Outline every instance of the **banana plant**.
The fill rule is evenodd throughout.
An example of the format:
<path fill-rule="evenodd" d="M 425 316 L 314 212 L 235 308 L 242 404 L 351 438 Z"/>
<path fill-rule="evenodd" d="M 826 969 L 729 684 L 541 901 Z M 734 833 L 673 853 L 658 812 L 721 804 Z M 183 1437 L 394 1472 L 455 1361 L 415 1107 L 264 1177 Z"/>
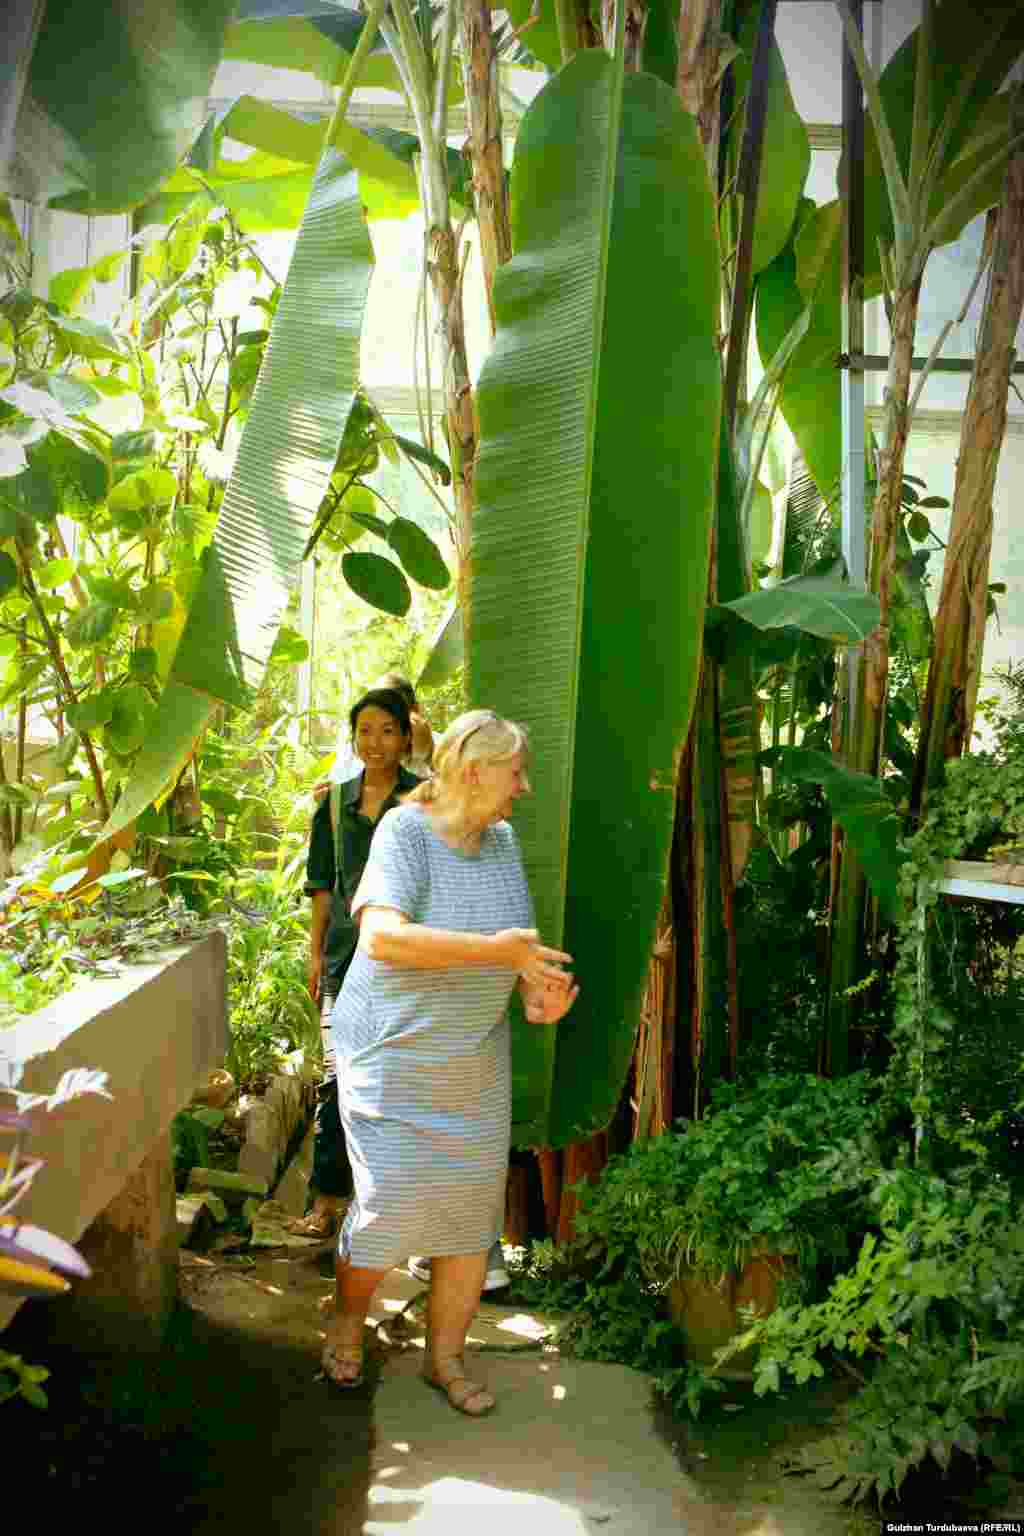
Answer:
<path fill-rule="evenodd" d="M 957 0 L 939 7 L 925 0 L 921 25 L 888 66 L 888 97 L 869 62 L 847 0 L 837 0 L 849 48 L 859 71 L 873 132 L 865 167 L 865 187 L 871 191 L 865 217 L 868 237 L 877 231 L 878 262 L 891 333 L 882 436 L 870 535 L 869 582 L 880 601 L 881 624 L 860 658 L 852 731 L 846 743 L 848 764 L 856 773 L 879 773 L 888 681 L 890 612 L 897 580 L 897 540 L 909 424 L 914 335 L 922 280 L 930 251 L 951 237 L 976 210 L 979 197 L 995 201 L 1007 162 L 1021 138 L 1009 126 L 977 144 L 979 122 L 990 132 L 986 109 L 1024 48 L 1024 14 L 997 1 L 969 8 Z M 828 1061 L 833 1072 L 846 1070 L 851 993 L 862 965 L 866 883 L 855 858 L 845 856 L 836 883 L 828 1029 Z M 874 154 L 883 172 L 886 199 L 883 204 L 869 176 Z M 975 40 L 964 54 L 964 36 Z"/>
<path fill-rule="evenodd" d="M 975 362 L 962 424 L 951 523 L 935 626 L 935 643 L 923 711 L 911 802 L 911 814 L 920 814 L 931 791 L 941 784 L 946 758 L 962 755 L 969 746 L 980 678 L 984 636 L 991 601 L 989 575 L 995 477 L 1006 420 L 1011 361 L 1024 305 L 1024 148 L 1019 146 L 1008 167 L 1003 194 L 994 224 L 994 255 Z M 1024 91 L 1015 92 L 1015 125 L 1024 131 Z"/>
<path fill-rule="evenodd" d="M 462 281 L 464 255 L 452 216 L 460 218 L 472 200 L 459 157 L 446 146 L 447 107 L 463 95 L 455 45 L 460 16 L 458 0 L 450 0 L 436 12 L 429 4 L 415 8 L 406 0 L 394 0 L 379 29 L 388 54 L 373 56 L 366 82 L 400 90 L 415 121 L 414 185 L 425 224 L 421 309 L 425 352 L 429 353 L 429 289 L 432 293 L 441 337 L 445 432 L 455 508 L 453 536 L 458 556 L 461 618 L 464 628 L 469 622 L 468 581 L 477 427 L 463 322 Z M 246 5 L 228 41 L 229 54 L 263 62 L 282 62 L 294 48 L 296 62 L 331 83 L 347 51 L 363 33 L 361 19 L 349 17 L 342 23 L 323 16 L 320 7 L 260 5 L 249 17 Z M 501 195 L 501 125 L 493 75 L 499 50 L 518 58 L 514 38 L 506 29 L 498 39 L 482 8 L 462 14 L 463 72 L 471 77 L 471 123 L 477 120 L 474 174 L 487 204 L 483 224 L 488 286 L 498 258 L 509 254 L 500 234 L 491 238 L 491 213 Z M 412 165 L 396 152 L 395 133 L 361 134 L 349 125 L 340 146 L 364 178 L 371 216 L 381 214 L 381 201 L 394 203 L 396 186 L 408 197 Z M 423 416 L 426 443 L 433 449 L 433 414 L 429 398 Z M 481 93 L 490 99 L 479 113 Z"/>
<path fill-rule="evenodd" d="M 11 159 L 1 167 L 7 180 L 0 189 L 32 201 L 98 215 L 126 211 L 140 203 L 172 171 L 200 131 L 213 78 L 221 58 L 235 0 L 138 0 L 129 7 L 107 0 L 85 8 L 69 0 L 48 0 L 24 76 L 24 93 L 16 121 Z"/>
<path fill-rule="evenodd" d="M 335 128 L 344 121 L 351 95 L 376 32 L 386 0 L 372 0 L 367 24 L 355 48 L 324 145 L 284 289 L 274 315 L 266 353 L 214 532 L 160 701 L 157 724 L 102 835 L 110 839 L 168 790 L 194 749 L 198 737 L 221 704 L 247 705 L 265 666 L 315 520 L 328 489 L 356 393 L 360 336 L 373 259 L 362 210 L 358 177 L 335 145 Z"/>
<path fill-rule="evenodd" d="M 674 425 L 693 411 L 715 423 L 722 379 L 714 340 L 720 289 L 714 203 L 696 130 L 666 85 L 650 75 L 624 74 L 622 20 L 615 58 L 596 47 L 579 52 L 544 88 L 521 121 L 512 176 L 513 257 L 495 275 L 496 340 L 478 383 L 481 435 L 473 548 L 471 694 L 530 726 L 535 793 L 524 809 L 521 835 L 542 934 L 573 953 L 586 994 L 556 1032 L 515 1025 L 513 1050 L 514 1134 L 520 1144 L 566 1145 L 604 1127 L 615 1107 L 631 1054 L 648 955 L 663 892 L 673 817 L 674 755 L 686 732 L 699 670 L 717 444 L 715 430 L 681 434 Z M 650 634 L 660 636 L 651 688 L 637 687 L 652 661 Z M 677 283 L 684 258 L 689 281 Z"/>

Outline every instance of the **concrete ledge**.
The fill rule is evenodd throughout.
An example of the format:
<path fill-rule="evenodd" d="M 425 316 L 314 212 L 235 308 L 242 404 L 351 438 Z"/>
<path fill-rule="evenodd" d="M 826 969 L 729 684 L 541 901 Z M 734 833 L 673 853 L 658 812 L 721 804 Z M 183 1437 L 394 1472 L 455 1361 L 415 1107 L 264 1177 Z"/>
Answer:
<path fill-rule="evenodd" d="M 66 1070 L 86 1066 L 107 1071 L 112 1101 L 90 1095 L 76 1101 L 60 1114 L 41 1118 L 39 1132 L 29 1142 L 28 1153 L 46 1161 L 18 1211 L 19 1218 L 46 1227 L 74 1244 L 117 1199 L 151 1153 L 155 1160 L 151 1179 L 144 1174 L 142 1187 L 160 1184 L 159 1211 L 174 1229 L 173 1188 L 165 1200 L 167 1137 L 170 1121 L 213 1067 L 221 1065 L 227 1050 L 226 938 L 216 931 L 191 945 L 166 952 L 151 963 L 127 966 L 117 978 L 85 981 L 20 1024 L 0 1032 L 0 1057 L 24 1063 L 21 1090 L 49 1093 Z M 112 1211 L 113 1227 L 138 1234 L 139 1191 L 129 1191 L 125 1208 Z M 21 1302 L 0 1296 L 0 1329 L 6 1326 Z M 161 1286 L 149 1277 L 141 1292 L 157 1295 Z M 147 1241 L 161 1247 L 164 1238 L 153 1231 Z M 111 1246 L 104 1238 L 99 1245 L 104 1252 Z M 142 1271 L 149 1261 L 138 1254 Z"/>

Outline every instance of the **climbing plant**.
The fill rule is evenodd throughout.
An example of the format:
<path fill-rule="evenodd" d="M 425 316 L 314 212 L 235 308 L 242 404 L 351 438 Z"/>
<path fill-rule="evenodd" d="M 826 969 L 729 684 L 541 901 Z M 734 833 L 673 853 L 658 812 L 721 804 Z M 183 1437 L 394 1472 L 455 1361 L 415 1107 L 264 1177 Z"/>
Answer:
<path fill-rule="evenodd" d="M 967 1121 L 951 1092 L 951 1084 L 961 1085 L 962 1074 L 949 1072 L 959 1026 L 944 994 L 935 986 L 936 952 L 950 931 L 939 889 L 947 860 L 999 858 L 1024 849 L 1024 760 L 1015 752 L 1003 758 L 983 753 L 948 763 L 942 790 L 936 794 L 921 828 L 906 844 L 906 860 L 899 877 L 905 912 L 896 930 L 895 1005 L 891 1035 L 894 1053 L 887 1080 L 889 1094 L 909 1104 L 914 1117 L 915 1153 L 927 1161 L 934 1138 L 964 1146 L 975 1144 L 981 1128 L 973 1117 Z M 1013 965 L 1013 952 L 1024 932 L 1024 920 L 1015 907 L 1005 914 L 1003 941 Z M 973 949 L 960 951 L 951 962 L 964 970 L 979 964 L 979 952 Z M 990 1054 L 985 1070 L 990 1076 L 995 1065 Z"/>

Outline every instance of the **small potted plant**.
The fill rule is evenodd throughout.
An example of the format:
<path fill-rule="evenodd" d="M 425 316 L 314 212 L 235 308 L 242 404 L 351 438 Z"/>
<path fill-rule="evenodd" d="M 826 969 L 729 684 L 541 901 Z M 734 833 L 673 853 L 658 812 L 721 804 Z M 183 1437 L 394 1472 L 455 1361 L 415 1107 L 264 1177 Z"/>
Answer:
<path fill-rule="evenodd" d="M 594 1192 L 583 1192 L 578 1231 L 583 1239 L 598 1237 L 595 1224 L 618 1229 L 620 1242 L 635 1242 L 644 1274 L 667 1294 L 670 1314 L 685 1333 L 687 1355 L 701 1364 L 713 1364 L 715 1352 L 743 1327 L 742 1309 L 752 1307 L 761 1315 L 774 1308 L 782 1285 L 806 1292 L 820 1263 L 844 1259 L 861 1222 L 858 1197 L 870 1180 L 879 1113 L 866 1073 L 836 1081 L 798 1074 L 765 1076 L 745 1092 L 724 1084 L 706 1118 L 637 1144 L 610 1165 Z M 752 1361 L 741 1357 L 730 1363 L 737 1370 L 748 1370 Z"/>

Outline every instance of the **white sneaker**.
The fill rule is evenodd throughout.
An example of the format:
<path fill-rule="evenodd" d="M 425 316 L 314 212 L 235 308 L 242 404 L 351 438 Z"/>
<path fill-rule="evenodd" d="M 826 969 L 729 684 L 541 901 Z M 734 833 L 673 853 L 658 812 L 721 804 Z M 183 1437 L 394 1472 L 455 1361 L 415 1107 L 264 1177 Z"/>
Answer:
<path fill-rule="evenodd" d="M 484 1292 L 496 1290 L 508 1286 L 509 1278 L 504 1261 L 504 1256 L 501 1243 L 497 1241 L 488 1252 L 487 1267 L 483 1288 Z M 407 1261 L 407 1270 L 415 1278 L 426 1284 L 431 1280 L 431 1262 L 430 1258 L 415 1255 Z"/>
<path fill-rule="evenodd" d="M 494 1243 L 488 1254 L 487 1267 L 483 1288 L 484 1292 L 505 1288 L 510 1284 L 509 1277 L 505 1266 L 503 1249 L 500 1240 Z"/>

